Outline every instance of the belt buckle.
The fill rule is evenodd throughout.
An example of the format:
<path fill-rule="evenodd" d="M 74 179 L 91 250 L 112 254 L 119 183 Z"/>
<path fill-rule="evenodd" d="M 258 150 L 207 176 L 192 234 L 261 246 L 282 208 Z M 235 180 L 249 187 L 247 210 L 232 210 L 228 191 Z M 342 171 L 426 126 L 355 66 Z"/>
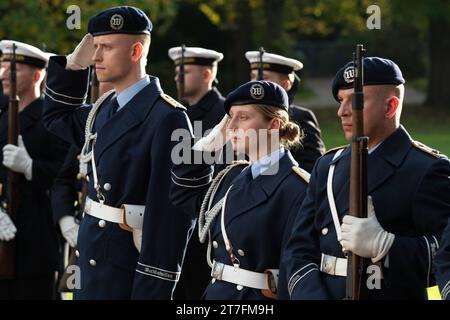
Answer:
<path fill-rule="evenodd" d="M 222 276 L 224 267 L 225 265 L 222 263 L 215 261 L 211 272 L 211 275 L 214 279 L 218 280 L 222 280 Z"/>
<path fill-rule="evenodd" d="M 336 268 L 337 258 L 332 256 L 326 255 L 324 255 L 324 258 L 322 262 L 323 264 L 323 271 L 328 274 L 333 275 L 335 275 L 336 271 Z"/>
<path fill-rule="evenodd" d="M 89 214 L 90 214 L 91 210 L 92 200 L 91 200 L 88 198 L 87 197 L 85 204 L 84 209 L 83 211 Z"/>

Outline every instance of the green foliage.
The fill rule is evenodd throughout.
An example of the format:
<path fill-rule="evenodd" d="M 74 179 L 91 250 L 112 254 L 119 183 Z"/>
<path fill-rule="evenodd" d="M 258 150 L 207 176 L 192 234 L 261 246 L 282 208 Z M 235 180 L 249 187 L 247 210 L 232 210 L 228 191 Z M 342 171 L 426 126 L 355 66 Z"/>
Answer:
<path fill-rule="evenodd" d="M 40 0 L 34 1 L 18 0 L 0 1 L 0 39 L 12 39 L 24 42 L 40 47 L 45 43 L 48 51 L 63 54 L 70 53 L 86 32 L 89 19 L 98 12 L 104 9 L 118 5 L 124 5 L 124 1 L 98 0 L 94 1 L 88 0 Z M 131 5 L 139 7 L 149 15 L 153 23 L 159 27 L 154 29 L 156 34 L 164 34 L 169 28 L 172 20 L 176 13 L 176 4 L 174 0 L 154 0 L 150 1 L 140 0 L 131 0 L 126 2 L 126 5 Z M 65 24 L 69 15 L 66 11 L 69 6 L 74 4 L 80 7 L 81 11 L 81 30 L 69 30 Z"/>
<path fill-rule="evenodd" d="M 401 122 L 412 136 L 415 139 L 450 156 L 450 125 L 450 113 L 447 111 L 437 110 L 427 106 L 416 107 L 404 106 Z M 337 115 L 337 107 L 334 108 L 314 110 L 320 125 L 322 132 L 322 137 L 325 143 L 327 149 L 342 145 L 348 144 L 345 138 L 341 127 L 341 123 Z"/>

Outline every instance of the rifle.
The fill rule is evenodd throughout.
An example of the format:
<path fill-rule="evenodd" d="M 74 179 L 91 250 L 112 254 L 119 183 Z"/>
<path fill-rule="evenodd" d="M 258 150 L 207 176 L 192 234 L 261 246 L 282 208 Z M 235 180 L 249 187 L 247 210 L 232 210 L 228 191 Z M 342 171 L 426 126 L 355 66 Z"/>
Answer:
<path fill-rule="evenodd" d="M 59 281 L 58 286 L 58 292 L 72 292 L 73 290 L 68 288 L 67 282 L 70 275 L 72 275 L 68 273 L 67 266 L 75 265 L 76 261 L 76 248 L 72 248 L 68 247 L 63 248 L 63 252 L 64 256 L 68 254 L 68 261 L 64 271 Z M 83 213 L 86 200 L 88 192 L 88 187 L 86 179 L 80 171 L 77 175 L 77 179 L 81 180 L 81 190 L 77 192 L 78 199 L 76 207 L 74 208 L 75 212 L 74 216 L 77 221 L 81 220 Z M 91 71 L 90 92 L 90 100 L 91 104 L 95 103 L 99 96 L 99 82 L 95 70 L 94 66 Z M 68 250 L 68 253 L 65 251 Z"/>
<path fill-rule="evenodd" d="M 354 64 L 354 90 L 352 102 L 352 137 L 350 179 L 350 190 L 349 211 L 354 217 L 367 218 L 367 171 L 368 137 L 364 135 L 363 117 L 364 101 L 363 86 L 364 82 L 363 65 L 363 56 L 364 52 L 363 45 L 359 44 L 356 47 L 356 53 L 353 54 Z M 364 259 L 361 257 L 349 252 L 348 257 L 346 287 L 346 299 L 353 300 L 360 300 L 361 285 L 364 268 Z"/>
<path fill-rule="evenodd" d="M 10 63 L 10 90 L 8 116 L 8 144 L 12 144 L 17 145 L 19 133 L 19 121 L 18 106 L 19 100 L 17 96 L 16 69 L 16 45 L 13 43 L 13 50 L 12 59 Z M 3 203 L 3 207 L 6 207 L 7 213 L 13 222 L 15 222 L 19 205 L 19 191 L 20 175 L 12 170 L 8 170 L 7 179 L 7 202 Z M 7 242 L 0 242 L 0 279 L 13 279 L 15 274 L 15 244 L 14 240 Z"/>
<path fill-rule="evenodd" d="M 184 44 L 181 47 L 181 58 L 179 66 L 178 77 L 178 101 L 182 104 L 186 106 L 187 106 L 187 102 L 184 100 L 185 92 L 185 56 L 184 56 L 186 48 Z"/>
<path fill-rule="evenodd" d="M 91 104 L 94 104 L 99 97 L 99 83 L 95 70 L 95 66 L 93 66 L 91 71 L 91 75 L 90 88 L 91 86 L 90 95 L 90 100 Z"/>
<path fill-rule="evenodd" d="M 264 80 L 264 76 L 263 61 L 263 55 L 265 52 L 264 48 L 262 47 L 260 47 L 259 50 L 259 60 L 258 73 L 257 80 Z"/>

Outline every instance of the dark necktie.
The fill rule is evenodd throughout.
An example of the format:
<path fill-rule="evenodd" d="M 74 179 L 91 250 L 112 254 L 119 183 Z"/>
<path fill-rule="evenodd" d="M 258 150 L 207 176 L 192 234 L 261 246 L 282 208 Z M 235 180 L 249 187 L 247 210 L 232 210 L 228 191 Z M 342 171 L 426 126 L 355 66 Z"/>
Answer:
<path fill-rule="evenodd" d="M 118 100 L 117 102 L 117 97 L 115 97 L 111 99 L 109 103 L 109 114 L 111 118 L 117 111 L 119 107 Z"/>
<path fill-rule="evenodd" d="M 99 131 L 105 124 L 113 115 L 117 110 L 119 106 L 116 97 L 115 97 L 103 104 L 97 114 L 95 121 L 94 127 L 95 131 Z"/>

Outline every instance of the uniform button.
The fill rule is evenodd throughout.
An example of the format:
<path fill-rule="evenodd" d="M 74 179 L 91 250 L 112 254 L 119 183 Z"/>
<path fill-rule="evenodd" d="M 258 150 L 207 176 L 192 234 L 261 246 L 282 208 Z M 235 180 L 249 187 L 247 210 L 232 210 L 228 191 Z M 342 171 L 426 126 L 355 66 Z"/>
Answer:
<path fill-rule="evenodd" d="M 79 257 L 80 255 L 79 251 L 77 249 L 75 252 L 76 257 Z"/>
<path fill-rule="evenodd" d="M 213 284 L 217 281 L 216 280 L 214 277 L 211 281 L 212 285 Z"/>
<path fill-rule="evenodd" d="M 78 173 L 76 177 L 77 180 L 81 180 L 83 177 L 84 176 L 80 173 Z"/>
<path fill-rule="evenodd" d="M 89 264 L 92 266 L 96 266 L 96 261 L 94 259 L 90 259 L 92 260 L 89 260 Z"/>
<path fill-rule="evenodd" d="M 90 180 L 88 175 L 86 175 L 86 181 L 89 182 L 89 180 Z"/>
<path fill-rule="evenodd" d="M 79 153 L 76 158 L 78 159 L 76 160 L 80 160 L 81 159 L 81 155 Z"/>
<path fill-rule="evenodd" d="M 238 254 L 243 257 L 245 254 L 245 253 L 242 249 L 238 249 Z"/>
<path fill-rule="evenodd" d="M 103 187 L 104 190 L 106 191 L 110 191 L 111 189 L 111 184 L 109 183 L 105 183 Z"/>
<path fill-rule="evenodd" d="M 106 224 L 105 220 L 100 220 L 98 223 L 98 225 L 100 228 L 104 228 Z"/>
<path fill-rule="evenodd" d="M 240 291 L 244 288 L 242 285 L 237 285 L 236 288 L 239 292 Z"/>
<path fill-rule="evenodd" d="M 321 231 L 322 235 L 325 235 L 323 236 L 327 235 L 328 231 L 328 228 L 323 228 Z"/>
<path fill-rule="evenodd" d="M 213 241 L 213 246 L 214 248 L 218 248 L 218 242 L 217 241 Z"/>

